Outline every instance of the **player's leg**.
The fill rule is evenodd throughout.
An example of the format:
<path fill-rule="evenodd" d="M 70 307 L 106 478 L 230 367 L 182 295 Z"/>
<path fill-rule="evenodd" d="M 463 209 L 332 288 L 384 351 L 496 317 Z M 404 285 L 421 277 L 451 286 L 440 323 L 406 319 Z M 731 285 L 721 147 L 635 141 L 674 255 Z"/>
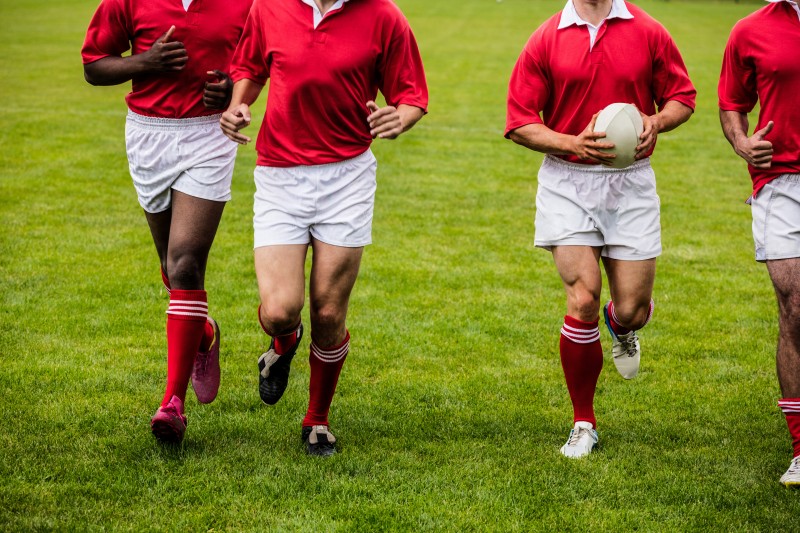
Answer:
<path fill-rule="evenodd" d="M 308 245 L 302 244 L 261 246 L 255 249 L 255 265 L 261 303 L 258 310 L 258 318 L 263 329 L 271 338 L 269 349 L 261 355 L 258 362 L 259 370 L 259 393 L 263 402 L 271 406 L 281 398 L 287 387 L 291 363 L 302 337 L 301 311 L 303 307 L 305 296 L 305 275 L 304 268 Z"/>
<path fill-rule="evenodd" d="M 604 257 L 603 262 L 607 276 L 612 299 L 610 303 L 612 307 L 614 331 L 618 333 L 640 329 L 647 324 L 652 314 L 652 295 L 654 284 L 656 268 L 656 258 L 638 261 L 619 260 Z"/>
<path fill-rule="evenodd" d="M 585 246 L 558 246 L 552 248 L 553 257 L 567 296 L 567 311 L 561 331 L 560 344 L 560 357 L 574 413 L 574 427 L 567 442 L 561 449 L 561 453 L 568 457 L 581 457 L 590 453 L 597 442 L 596 421 L 593 405 L 597 382 L 603 365 L 603 358 L 598 325 L 602 281 L 599 263 L 600 248 Z"/>
<path fill-rule="evenodd" d="M 655 261 L 661 252 L 660 202 L 656 190 L 655 175 L 647 160 L 640 160 L 624 171 L 611 173 L 607 177 L 609 186 L 605 200 L 615 208 L 604 211 L 602 219 L 602 226 L 606 241 L 602 254 L 612 299 L 603 309 L 606 325 L 612 338 L 612 353 L 616 368 L 625 379 L 632 379 L 638 372 L 641 349 L 636 331 L 646 324 L 652 312 L 651 299 L 655 274 Z"/>
<path fill-rule="evenodd" d="M 779 336 L 776 359 L 778 377 L 782 395 L 779 405 L 784 412 L 793 442 L 793 463 L 781 479 L 782 483 L 793 486 L 800 486 L 800 258 L 788 259 L 767 261 L 767 266 L 777 297 L 779 312 Z"/>
<path fill-rule="evenodd" d="M 602 257 L 607 276 L 612 300 L 604 306 L 603 313 L 607 327 L 612 337 L 612 355 L 616 368 L 625 379 L 632 379 L 637 375 L 640 363 L 641 351 L 637 332 L 648 323 L 653 313 L 654 305 L 652 298 L 656 267 L 656 258 L 631 261 Z"/>
<path fill-rule="evenodd" d="M 328 429 L 328 414 L 342 367 L 349 351 L 350 336 L 345 325 L 350 296 L 357 277 L 364 247 L 351 248 L 331 245 L 312 239 L 313 257 L 310 284 L 311 343 L 309 360 L 310 364 L 309 405 L 303 421 L 302 437 L 307 447 L 307 452 L 313 455 L 329 455 L 335 451 L 335 439 Z"/>
<path fill-rule="evenodd" d="M 779 337 L 776 356 L 776 365 L 782 396 L 779 405 L 786 417 L 793 443 L 793 459 L 787 472 L 780 478 L 780 482 L 788 486 L 800 486 L 800 230 L 800 173 L 781 176 L 765 184 L 759 193 L 750 199 L 752 215 L 752 230 L 755 248 L 755 260 L 765 262 L 777 297 L 779 313 Z"/>
<path fill-rule="evenodd" d="M 204 339 L 209 333 L 218 339 L 219 334 L 214 322 L 208 320 L 207 294 L 204 288 L 205 273 L 208 256 L 226 203 L 198 198 L 173 190 L 172 199 L 172 213 L 167 258 L 167 273 L 171 287 L 169 307 L 167 313 L 167 384 L 161 406 L 151 422 L 154 434 L 161 440 L 181 440 L 175 434 L 182 432 L 175 425 L 176 420 L 170 411 L 175 410 L 181 414 L 190 378 L 195 367 L 195 361 Z M 196 382 L 195 387 L 198 398 L 209 397 L 213 401 L 219 385 L 218 358 L 214 369 L 205 369 L 208 373 L 208 390 L 204 390 L 203 385 Z"/>
<path fill-rule="evenodd" d="M 156 213 L 150 213 L 145 210 L 145 215 L 150 231 L 159 259 L 162 281 L 168 293 L 171 289 L 167 273 L 167 255 L 172 212 L 171 207 L 164 211 Z"/>

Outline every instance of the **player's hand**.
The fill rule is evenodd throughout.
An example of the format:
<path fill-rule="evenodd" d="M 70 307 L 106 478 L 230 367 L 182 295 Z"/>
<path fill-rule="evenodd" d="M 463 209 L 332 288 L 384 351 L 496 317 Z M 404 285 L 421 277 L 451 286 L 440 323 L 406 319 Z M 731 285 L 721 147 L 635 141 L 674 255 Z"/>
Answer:
<path fill-rule="evenodd" d="M 771 163 L 773 156 L 773 148 L 772 143 L 764 138 L 772 131 L 775 122 L 769 121 L 765 127 L 760 130 L 755 132 L 751 137 L 743 137 L 741 141 L 737 142 L 735 146 L 735 151 L 752 166 L 759 169 L 767 169 L 771 167 Z"/>
<path fill-rule="evenodd" d="M 660 126 L 656 116 L 649 116 L 640 112 L 644 126 L 643 131 L 639 138 L 641 144 L 637 145 L 634 158 L 637 160 L 644 158 L 651 151 L 655 144 L 660 130 Z"/>
<path fill-rule="evenodd" d="M 600 150 L 608 150 L 614 148 L 615 144 L 608 142 L 598 142 L 598 139 L 605 138 L 605 132 L 595 132 L 594 129 L 599 112 L 594 114 L 590 122 L 584 130 L 578 135 L 572 138 L 573 142 L 571 153 L 580 158 L 603 164 L 610 164 L 616 155 L 603 152 Z"/>
<path fill-rule="evenodd" d="M 204 106 L 210 109 L 226 109 L 230 102 L 232 94 L 233 84 L 231 79 L 228 74 L 219 70 L 207 71 L 209 77 L 216 80 L 215 82 L 209 81 L 205 82 L 203 98 Z"/>
<path fill-rule="evenodd" d="M 172 34 L 176 30 L 174 25 L 169 28 L 166 33 L 156 41 L 150 49 L 140 55 L 140 60 L 144 62 L 144 69 L 149 72 L 160 72 L 179 71 L 184 68 L 189 58 L 183 43 L 179 41 L 171 41 Z"/>
<path fill-rule="evenodd" d="M 370 130 L 370 133 L 373 138 L 390 139 L 396 139 L 404 130 L 401 117 L 397 109 L 393 106 L 388 106 L 381 108 L 373 101 L 367 101 L 366 106 L 370 113 L 367 118 Z"/>
<path fill-rule="evenodd" d="M 241 103 L 225 111 L 220 118 L 220 126 L 224 134 L 233 141 L 243 145 L 248 144 L 252 139 L 238 132 L 249 125 L 251 121 L 251 116 L 248 104 Z"/>

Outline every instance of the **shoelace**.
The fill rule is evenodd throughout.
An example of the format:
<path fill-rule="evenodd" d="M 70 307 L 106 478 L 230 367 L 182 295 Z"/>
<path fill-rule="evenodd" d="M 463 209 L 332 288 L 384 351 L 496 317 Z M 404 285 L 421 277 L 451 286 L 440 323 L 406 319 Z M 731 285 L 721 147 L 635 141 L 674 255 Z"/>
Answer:
<path fill-rule="evenodd" d="M 584 428 L 579 428 L 576 432 L 575 428 L 570 431 L 570 435 L 567 442 L 567 446 L 575 446 L 586 431 L 589 431 Z"/>
<path fill-rule="evenodd" d="M 799 456 L 794 459 L 790 465 L 789 469 L 787 470 L 786 474 L 796 475 L 800 475 L 800 456 Z"/>
<path fill-rule="evenodd" d="M 207 359 L 204 355 L 198 354 L 196 357 L 196 362 L 198 363 L 196 369 L 196 374 L 199 376 L 204 375 L 206 368 Z"/>
<path fill-rule="evenodd" d="M 631 331 L 631 334 L 626 338 L 621 338 L 620 340 L 623 345 L 623 347 L 626 352 L 628 357 L 634 357 L 636 354 L 636 342 L 639 341 L 635 331 Z"/>

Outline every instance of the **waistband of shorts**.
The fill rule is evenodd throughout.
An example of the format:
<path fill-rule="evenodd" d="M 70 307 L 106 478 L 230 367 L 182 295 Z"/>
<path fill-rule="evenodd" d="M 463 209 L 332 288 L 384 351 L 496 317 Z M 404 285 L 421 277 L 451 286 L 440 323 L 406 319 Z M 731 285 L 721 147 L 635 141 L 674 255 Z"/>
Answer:
<path fill-rule="evenodd" d="M 785 182 L 790 182 L 795 184 L 800 183 L 800 173 L 789 173 L 785 174 L 782 174 L 776 177 L 775 180 L 781 180 Z"/>
<path fill-rule="evenodd" d="M 168 118 L 143 116 L 128 109 L 127 120 L 150 129 L 183 129 L 219 123 L 221 113 L 217 114 L 198 117 L 184 118 Z"/>
<path fill-rule="evenodd" d="M 612 174 L 616 173 L 633 171 L 650 167 L 650 157 L 636 161 L 628 167 L 620 169 L 609 167 L 599 164 L 586 165 L 569 162 L 553 155 L 547 154 L 544 161 L 550 163 L 572 170 L 593 173 Z"/>
<path fill-rule="evenodd" d="M 314 168 L 324 169 L 337 166 L 347 164 L 351 162 L 358 162 L 365 159 L 374 158 L 371 148 L 368 147 L 364 152 L 354 157 L 338 161 L 327 163 L 308 165 L 296 165 L 284 167 L 263 165 L 259 165 L 255 168 L 267 169 L 269 168 L 280 169 Z"/>

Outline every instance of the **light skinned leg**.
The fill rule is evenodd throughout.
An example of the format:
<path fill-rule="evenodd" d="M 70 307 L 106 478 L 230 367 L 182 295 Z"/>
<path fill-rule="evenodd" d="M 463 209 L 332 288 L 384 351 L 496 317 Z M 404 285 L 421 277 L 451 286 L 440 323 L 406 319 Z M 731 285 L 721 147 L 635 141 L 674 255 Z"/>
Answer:
<path fill-rule="evenodd" d="M 305 298 L 305 263 L 308 247 L 307 243 L 299 245 L 275 245 L 256 248 L 254 253 L 255 265 L 261 303 L 260 318 L 262 324 L 272 336 L 280 336 L 288 333 L 298 325 Z"/>
<path fill-rule="evenodd" d="M 594 398 L 598 379 L 602 369 L 603 359 L 597 324 L 599 318 L 600 294 L 602 282 L 599 264 L 600 249 L 586 246 L 561 246 L 553 249 L 553 256 L 564 285 L 567 298 L 567 312 L 559 343 L 559 352 L 563 371 L 573 409 L 573 422 L 590 422 L 595 428 L 597 424 L 594 409 Z"/>
<path fill-rule="evenodd" d="M 356 281 L 364 248 L 350 248 L 330 245 L 312 238 L 313 257 L 310 284 L 310 312 L 312 340 L 322 348 L 333 346 L 341 342 L 346 337 L 346 318 L 350 295 Z"/>
<path fill-rule="evenodd" d="M 603 262 L 608 280 L 612 300 L 614 304 L 614 312 L 621 326 L 633 330 L 638 330 L 647 322 L 653 290 L 656 270 L 656 258 L 638 261 L 620 260 L 604 257 Z"/>
<path fill-rule="evenodd" d="M 777 370 L 781 391 L 784 398 L 800 398 L 800 258 L 767 261 L 767 268 L 776 293 L 779 310 L 779 335 L 776 358 Z"/>
<path fill-rule="evenodd" d="M 600 296 L 602 285 L 601 271 L 599 266 L 600 248 L 585 246 L 558 246 L 552 248 L 552 253 L 555 264 L 563 283 L 567 298 L 567 315 L 571 316 L 585 322 L 592 322 L 598 318 L 600 306 Z"/>

